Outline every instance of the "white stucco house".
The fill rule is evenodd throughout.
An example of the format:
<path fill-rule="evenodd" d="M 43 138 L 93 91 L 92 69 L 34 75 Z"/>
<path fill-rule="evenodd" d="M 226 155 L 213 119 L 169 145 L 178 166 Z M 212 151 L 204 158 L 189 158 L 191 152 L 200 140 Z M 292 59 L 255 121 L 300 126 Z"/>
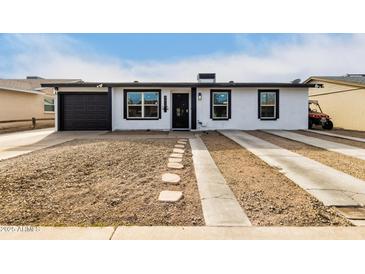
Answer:
<path fill-rule="evenodd" d="M 215 82 L 215 73 L 200 73 L 196 82 L 162 82 L 158 83 L 134 82 L 126 82 L 100 83 L 79 81 L 74 83 L 46 83 L 41 85 L 45 87 L 53 87 L 57 95 L 55 106 L 57 130 L 200 130 L 233 129 L 247 130 L 262 129 L 306 129 L 308 125 L 308 89 L 313 85 L 298 83 L 257 83 Z"/>

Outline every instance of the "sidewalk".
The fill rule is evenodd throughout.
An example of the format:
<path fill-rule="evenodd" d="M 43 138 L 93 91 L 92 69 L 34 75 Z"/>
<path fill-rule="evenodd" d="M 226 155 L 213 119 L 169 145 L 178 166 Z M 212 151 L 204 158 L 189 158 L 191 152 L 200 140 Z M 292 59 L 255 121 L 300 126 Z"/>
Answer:
<path fill-rule="evenodd" d="M 0 240 L 111 240 L 211 240 L 365 240 L 365 227 L 254 227 L 250 226 L 244 227 L 178 227 L 158 226 L 154 227 L 150 226 L 145 227 L 131 226 L 123 226 L 115 228 L 111 227 L 10 227 L 2 226 L 0 232 Z M 19 229 L 28 230 L 35 230 L 26 232 L 12 231 Z M 10 231 L 4 231 L 8 228 Z"/>

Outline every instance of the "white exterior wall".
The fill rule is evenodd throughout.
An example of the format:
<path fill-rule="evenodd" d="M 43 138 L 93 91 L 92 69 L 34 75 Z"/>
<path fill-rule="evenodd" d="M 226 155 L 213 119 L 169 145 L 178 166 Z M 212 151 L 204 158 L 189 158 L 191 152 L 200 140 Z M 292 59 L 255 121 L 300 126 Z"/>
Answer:
<path fill-rule="evenodd" d="M 297 129 L 307 129 L 308 125 L 308 88 L 279 88 L 279 119 L 267 121 L 258 119 L 258 88 L 232 88 L 231 91 L 231 119 L 222 121 L 210 119 L 210 89 L 197 88 L 197 93 L 202 92 L 202 100 L 197 100 L 197 130 L 234 129 L 250 130 L 259 129 L 286 129 L 290 130 Z M 112 130 L 144 130 L 148 129 L 155 130 L 170 130 L 172 123 L 171 107 L 172 103 L 172 98 L 171 93 L 182 93 L 186 92 L 190 94 L 190 88 L 154 88 L 152 89 L 161 89 L 161 119 L 157 120 L 127 120 L 123 118 L 123 88 L 113 88 L 112 101 Z M 163 97 L 167 95 L 167 112 L 163 111 Z M 189 98 L 189 124 L 191 128 L 191 98 Z"/>
<path fill-rule="evenodd" d="M 290 130 L 297 129 L 307 129 L 308 125 L 308 88 L 279 88 L 279 119 L 275 120 L 262 120 L 258 119 L 258 89 L 264 90 L 265 88 L 239 88 L 231 89 L 231 119 L 219 121 L 210 119 L 210 89 L 197 88 L 197 93 L 202 92 L 202 101 L 197 100 L 197 130 L 232 129 L 252 130 L 259 129 L 286 129 Z"/>
<path fill-rule="evenodd" d="M 173 88 L 175 89 L 168 88 L 151 88 L 153 89 L 161 89 L 161 119 L 157 120 L 128 120 L 123 118 L 123 104 L 124 106 L 123 98 L 123 88 L 113 88 L 112 93 L 112 130 L 146 130 L 148 129 L 153 130 L 170 130 L 172 123 L 172 117 L 171 112 L 172 98 L 171 93 L 190 93 L 190 88 Z M 167 96 L 167 112 L 163 111 L 164 96 Z M 191 99 L 189 96 L 189 123 L 190 125 L 191 103 Z M 152 89 L 150 88 L 135 88 L 139 90 L 148 89 Z"/>

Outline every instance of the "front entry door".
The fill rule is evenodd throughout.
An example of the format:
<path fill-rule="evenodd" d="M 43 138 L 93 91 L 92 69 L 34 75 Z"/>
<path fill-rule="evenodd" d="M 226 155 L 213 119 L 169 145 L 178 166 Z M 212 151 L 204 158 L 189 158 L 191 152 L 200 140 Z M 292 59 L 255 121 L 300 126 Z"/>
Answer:
<path fill-rule="evenodd" d="M 173 92 L 172 97 L 172 128 L 175 129 L 189 129 L 189 94 L 185 93 L 178 94 Z"/>

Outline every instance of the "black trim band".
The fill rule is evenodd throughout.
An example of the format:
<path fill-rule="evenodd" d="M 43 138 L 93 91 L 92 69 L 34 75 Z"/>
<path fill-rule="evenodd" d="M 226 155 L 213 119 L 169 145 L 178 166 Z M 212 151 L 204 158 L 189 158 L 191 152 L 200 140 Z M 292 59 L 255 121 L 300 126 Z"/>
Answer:
<path fill-rule="evenodd" d="M 192 89 L 191 87 L 191 129 L 196 129 L 197 116 L 196 113 L 197 115 L 196 109 L 197 111 L 197 88 L 193 87 Z"/>
<path fill-rule="evenodd" d="M 109 127 L 111 131 L 112 129 L 112 87 L 108 87 L 108 107 L 109 123 Z"/>

